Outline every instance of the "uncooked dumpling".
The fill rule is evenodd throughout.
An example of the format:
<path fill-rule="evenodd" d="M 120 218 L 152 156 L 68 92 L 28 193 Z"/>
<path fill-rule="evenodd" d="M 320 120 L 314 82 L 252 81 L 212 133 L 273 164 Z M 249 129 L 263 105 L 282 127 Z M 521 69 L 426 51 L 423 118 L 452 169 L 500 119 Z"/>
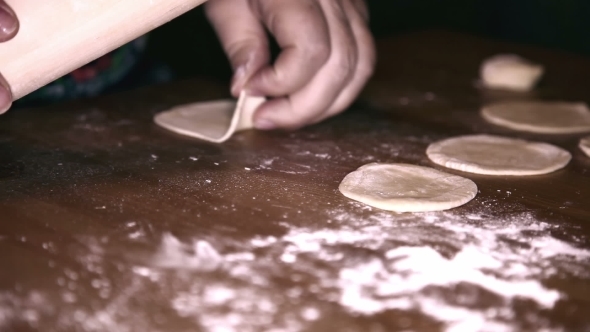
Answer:
<path fill-rule="evenodd" d="M 487 59 L 482 64 L 480 70 L 481 79 L 484 86 L 489 88 L 509 90 L 520 91 L 530 91 L 542 76 L 544 70 L 542 66 L 533 63 L 517 55 L 511 54 L 500 54 Z"/>
<path fill-rule="evenodd" d="M 157 125 L 179 134 L 197 138 L 216 143 L 221 143 L 227 140 L 237 131 L 249 129 L 253 129 L 253 115 L 255 111 L 266 99 L 262 97 L 251 97 L 242 92 L 237 102 L 230 100 L 223 100 L 206 102 L 202 102 L 178 106 L 167 111 L 156 114 L 154 120 Z"/>
<path fill-rule="evenodd" d="M 566 134 L 588 132 L 590 131 L 590 112 L 585 103 L 551 102 L 535 102 L 513 101 L 494 104 L 483 107 L 481 113 L 484 119 L 491 123 L 501 126 L 516 130 L 538 133 L 551 134 Z"/>
<path fill-rule="evenodd" d="M 436 142 L 430 145 L 426 152 L 428 157 L 435 163 L 449 168 L 467 172 L 491 175 L 536 175 L 549 173 L 565 167 L 571 159 L 571 154 L 567 151 L 553 145 L 503 137 L 486 135 L 473 135 L 456 137 Z"/>
<path fill-rule="evenodd" d="M 590 136 L 582 139 L 581 140 L 579 146 L 584 153 L 588 156 L 590 157 Z"/>
<path fill-rule="evenodd" d="M 465 204 L 474 198 L 477 193 L 477 185 L 472 181 L 462 177 L 445 173 L 431 168 L 406 164 L 394 164 L 372 163 L 363 166 L 347 175 L 342 181 L 339 187 L 340 192 L 347 197 L 377 208 L 399 212 L 421 212 L 447 210 Z"/>

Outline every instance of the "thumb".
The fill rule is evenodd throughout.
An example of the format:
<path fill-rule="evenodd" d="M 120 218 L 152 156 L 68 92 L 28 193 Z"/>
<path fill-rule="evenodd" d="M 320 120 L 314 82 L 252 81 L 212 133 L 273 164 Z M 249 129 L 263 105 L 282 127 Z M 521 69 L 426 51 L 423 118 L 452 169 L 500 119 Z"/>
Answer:
<path fill-rule="evenodd" d="M 247 1 L 239 0 L 209 0 L 205 5 L 206 14 L 216 32 L 234 70 L 234 75 L 231 86 L 231 94 L 237 97 L 248 81 L 256 72 L 269 63 L 270 59 L 269 48 L 267 36 L 264 28 L 249 6 Z"/>

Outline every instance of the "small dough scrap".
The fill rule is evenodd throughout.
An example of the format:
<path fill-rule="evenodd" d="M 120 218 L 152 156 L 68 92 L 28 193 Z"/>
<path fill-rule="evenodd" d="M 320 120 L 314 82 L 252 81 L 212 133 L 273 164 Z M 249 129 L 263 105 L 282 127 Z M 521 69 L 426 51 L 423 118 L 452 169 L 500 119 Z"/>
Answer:
<path fill-rule="evenodd" d="M 582 138 L 579 145 L 580 149 L 589 157 L 590 157 L 590 136 L 587 137 L 583 138 Z"/>
<path fill-rule="evenodd" d="M 431 168 L 406 164 L 369 163 L 348 174 L 342 181 L 339 187 L 340 192 L 346 197 L 380 209 L 398 212 L 421 212 L 446 210 L 465 204 L 475 197 L 478 190 L 476 184 L 471 180 L 439 171 Z"/>
<path fill-rule="evenodd" d="M 156 114 L 154 120 L 157 125 L 176 133 L 216 143 L 221 143 L 227 141 L 235 132 L 253 128 L 253 115 L 255 111 L 266 99 L 263 97 L 256 97 L 248 96 L 242 91 L 237 102 L 230 100 L 222 100 L 207 102 L 202 102 L 178 106 L 166 111 Z"/>
<path fill-rule="evenodd" d="M 553 145 L 503 137 L 487 135 L 473 135 L 450 138 L 433 143 L 426 149 L 427 156 L 435 163 L 442 166 L 466 172 L 490 175 L 519 175 L 517 176 L 547 174 L 562 168 L 568 164 L 572 157 L 569 152 Z"/>
<path fill-rule="evenodd" d="M 568 134 L 590 132 L 590 112 L 586 104 L 582 103 L 558 102 L 541 102 L 519 101 L 512 101 L 493 104 L 482 108 L 481 113 L 484 119 L 493 124 L 516 130 L 536 133 L 549 134 Z"/>
<path fill-rule="evenodd" d="M 487 59 L 482 64 L 480 70 L 480 74 L 483 85 L 488 88 L 497 89 L 510 90 L 522 92 L 526 92 L 532 90 L 543 74 L 544 70 L 543 66 L 531 62 L 517 55 L 511 54 L 500 54 Z"/>

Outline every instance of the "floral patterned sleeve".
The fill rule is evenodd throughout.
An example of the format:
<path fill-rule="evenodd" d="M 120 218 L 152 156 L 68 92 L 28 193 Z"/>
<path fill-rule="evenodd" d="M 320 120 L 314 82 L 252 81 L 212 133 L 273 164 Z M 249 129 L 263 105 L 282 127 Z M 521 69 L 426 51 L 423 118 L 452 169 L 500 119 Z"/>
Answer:
<path fill-rule="evenodd" d="M 26 96 L 18 102 L 26 104 L 30 102 L 50 102 L 97 96 L 107 89 L 123 80 L 133 69 L 139 61 L 146 47 L 147 41 L 147 34 L 123 46 L 88 64 L 32 93 Z"/>

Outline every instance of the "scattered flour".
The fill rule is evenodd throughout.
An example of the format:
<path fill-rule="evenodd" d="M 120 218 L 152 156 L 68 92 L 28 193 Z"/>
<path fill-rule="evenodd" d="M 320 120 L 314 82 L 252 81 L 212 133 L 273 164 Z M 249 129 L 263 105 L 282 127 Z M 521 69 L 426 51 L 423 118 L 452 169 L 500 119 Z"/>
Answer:
<path fill-rule="evenodd" d="M 311 166 L 304 163 L 297 163 L 283 160 L 278 157 L 272 157 L 270 158 L 261 160 L 259 166 L 253 169 L 260 170 L 271 170 L 283 173 L 290 174 L 309 174 L 312 170 Z"/>
<path fill-rule="evenodd" d="M 0 293 L 0 331 L 4 331 L 18 324 L 26 324 L 32 327 L 36 327 L 42 315 L 51 314 L 51 306 L 47 305 L 47 300 L 40 292 L 32 292 L 24 296 L 19 296 L 9 293 Z"/>
<path fill-rule="evenodd" d="M 451 212 L 416 215 L 396 215 L 378 212 L 361 221 L 343 210 L 331 212 L 330 220 L 337 222 L 339 227 L 328 229 L 292 228 L 282 237 L 264 237 L 251 239 L 249 250 L 268 254 L 249 255 L 245 253 L 222 255 L 205 242 L 195 241 L 193 255 L 179 249 L 180 243 L 169 235 L 164 236 L 161 249 L 155 256 L 154 265 L 187 269 L 196 270 L 215 265 L 228 275 L 247 283 L 238 288 L 231 282 L 217 282 L 205 286 L 196 283 L 190 291 L 179 294 L 171 303 L 181 316 L 192 316 L 211 331 L 248 331 L 262 328 L 255 321 L 256 316 L 267 325 L 270 321 L 282 330 L 297 331 L 305 321 L 321 320 L 321 311 L 313 306 L 300 309 L 301 318 L 284 316 L 276 322 L 285 301 L 271 292 L 272 279 L 285 273 L 314 281 L 313 286 L 306 290 L 294 288 L 290 291 L 315 294 L 317 300 L 339 303 L 347 312 L 369 316 L 391 310 L 414 311 L 445 324 L 445 331 L 513 331 L 520 318 L 513 309 L 520 300 L 536 303 L 529 316 L 538 316 L 538 329 L 550 327 L 542 317 L 542 310 L 552 309 L 560 299 L 568 299 L 565 295 L 544 285 L 543 281 L 557 273 L 557 266 L 565 266 L 564 262 L 589 266 L 590 251 L 576 248 L 550 236 L 551 225 L 537 221 L 528 213 L 515 214 L 510 220 L 496 221 L 491 217 L 477 215 L 459 216 Z M 212 315 L 210 309 L 222 305 L 231 307 L 222 315 Z M 488 298 L 489 303 L 482 307 L 482 300 Z M 281 261 L 283 265 L 276 266 L 275 261 Z"/>
<path fill-rule="evenodd" d="M 126 261 L 127 269 L 121 266 L 115 269 L 125 276 L 123 284 L 109 283 L 105 257 L 108 253 L 108 243 L 104 241 L 88 241 L 87 269 L 101 275 L 91 283 L 97 292 L 109 290 L 102 306 L 82 308 L 74 303 L 55 303 L 39 292 L 26 298 L 0 297 L 0 328 L 18 320 L 33 324 L 53 316 L 61 330 L 92 331 L 181 331 L 241 332 L 274 331 L 291 332 L 314 329 L 315 324 L 352 332 L 371 331 L 373 324 L 356 318 L 392 312 L 410 325 L 400 327 L 382 326 L 380 331 L 396 329 L 419 330 L 421 325 L 413 326 L 411 317 L 439 323 L 442 331 L 467 331 L 564 330 L 563 326 L 551 320 L 547 314 L 572 294 L 551 287 L 550 278 L 569 275 L 588 280 L 590 268 L 590 251 L 554 238 L 551 234 L 557 227 L 537 220 L 531 214 L 520 212 L 500 220 L 487 214 L 459 214 L 453 211 L 421 214 L 396 214 L 378 211 L 357 203 L 351 203 L 326 212 L 324 225 L 298 226 L 283 222 L 285 233 L 281 236 L 261 236 L 241 241 L 216 235 L 184 242 L 170 234 L 163 235 L 158 249 L 140 262 Z M 68 284 L 80 281 L 80 276 L 67 273 L 62 284 L 69 293 Z"/>
<path fill-rule="evenodd" d="M 162 241 L 161 249 L 156 255 L 153 260 L 153 265 L 157 267 L 175 269 L 186 269 L 200 271 L 212 271 L 218 268 L 222 262 L 223 258 L 207 241 L 196 241 L 189 247 L 181 242 L 175 237 L 169 234 L 164 234 Z"/>

